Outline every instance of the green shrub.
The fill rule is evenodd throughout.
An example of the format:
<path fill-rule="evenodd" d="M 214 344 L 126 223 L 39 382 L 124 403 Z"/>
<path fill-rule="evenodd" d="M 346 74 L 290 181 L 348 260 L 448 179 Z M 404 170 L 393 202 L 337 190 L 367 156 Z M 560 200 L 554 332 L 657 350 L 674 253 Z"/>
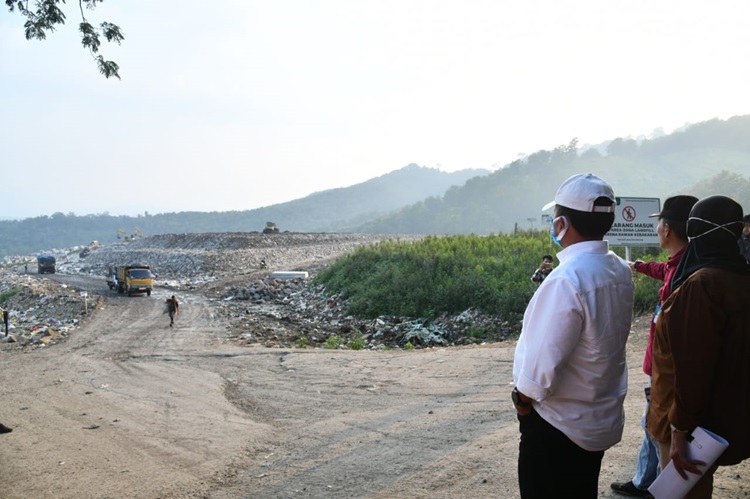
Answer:
<path fill-rule="evenodd" d="M 480 328 L 472 327 L 470 327 L 466 332 L 466 336 L 472 338 L 479 339 L 485 337 L 487 333 L 486 331 Z"/>
<path fill-rule="evenodd" d="M 659 297 L 658 292 L 664 282 L 637 272 L 634 272 L 635 293 L 634 306 L 634 310 L 636 314 L 652 312 L 657 304 Z M 666 251 L 662 251 L 661 253 L 657 254 L 656 258 L 650 255 L 634 256 L 633 259 L 640 259 L 644 261 L 655 261 L 666 262 L 668 255 Z"/>
<path fill-rule="evenodd" d="M 663 282 L 639 273 L 634 273 L 635 286 L 634 307 L 635 314 L 641 314 L 653 311 L 658 301 L 658 293 L 659 289 L 663 284 Z"/>
<path fill-rule="evenodd" d="M 323 348 L 326 349 L 338 349 L 345 344 L 345 339 L 334 335 L 328 337 L 324 343 Z"/>
<path fill-rule="evenodd" d="M 21 287 L 14 287 L 0 294 L 0 303 L 3 303 L 21 291 Z"/>
<path fill-rule="evenodd" d="M 347 313 L 367 318 L 388 315 L 430 319 L 446 314 L 454 315 L 473 307 L 486 314 L 501 317 L 509 322 L 519 324 L 528 303 L 537 287 L 529 279 L 545 253 L 555 254 L 560 248 L 551 246 L 548 232 L 537 231 L 503 235 L 479 236 L 475 235 L 431 236 L 415 242 L 390 241 L 371 246 L 361 247 L 330 265 L 315 277 L 312 284 L 323 284 L 329 293 L 341 293 L 349 302 Z M 634 278 L 637 313 L 649 311 L 654 307 L 660 282 L 637 273 Z M 666 258 L 665 254 L 653 248 L 634 248 L 631 257 L 647 260 Z M 623 256 L 625 248 L 615 248 L 615 252 Z"/>
<path fill-rule="evenodd" d="M 356 331 L 354 337 L 348 343 L 348 347 L 353 350 L 361 350 L 365 347 L 366 343 L 364 335 L 360 331 Z"/>
<path fill-rule="evenodd" d="M 512 235 L 428 237 L 416 242 L 385 242 L 374 246 L 362 247 L 339 260 L 317 275 L 313 283 L 324 285 L 329 292 L 343 294 L 350 302 L 349 313 L 370 318 L 385 315 L 432 318 L 444 313 L 455 314 L 470 308 L 477 308 L 488 314 L 500 314 L 520 308 L 520 314 L 536 288 L 529 279 L 542 256 L 549 251 L 548 235 L 536 234 Z"/>

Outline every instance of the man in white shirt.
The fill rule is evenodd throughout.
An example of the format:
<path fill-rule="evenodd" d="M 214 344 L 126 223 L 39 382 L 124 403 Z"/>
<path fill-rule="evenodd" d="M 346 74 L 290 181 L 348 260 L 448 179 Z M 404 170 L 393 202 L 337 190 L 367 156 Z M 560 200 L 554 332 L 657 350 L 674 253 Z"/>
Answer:
<path fill-rule="evenodd" d="M 560 264 L 542 283 L 527 306 L 522 331 L 515 352 L 513 374 L 515 385 L 512 396 L 520 424 L 519 483 L 522 498 L 572 497 L 581 498 L 597 498 L 598 478 L 604 451 L 621 440 L 624 423 L 623 404 L 627 389 L 626 344 L 630 329 L 633 304 L 633 280 L 628 264 L 612 252 L 603 238 L 614 222 L 615 198 L 611 186 L 604 180 L 591 174 L 573 175 L 561 185 L 555 196 L 555 217 L 552 222 L 551 235 L 564 249 L 557 254 Z"/>

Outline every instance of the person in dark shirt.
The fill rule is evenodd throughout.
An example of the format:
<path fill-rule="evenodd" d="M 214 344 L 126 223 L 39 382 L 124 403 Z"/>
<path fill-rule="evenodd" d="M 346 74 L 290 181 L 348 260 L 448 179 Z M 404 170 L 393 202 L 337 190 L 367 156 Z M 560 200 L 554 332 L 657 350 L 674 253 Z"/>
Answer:
<path fill-rule="evenodd" d="M 175 295 L 170 296 L 172 297 L 166 300 L 168 313 L 170 318 L 170 327 L 174 327 L 174 320 L 179 311 L 179 304 L 177 299 Z"/>
<path fill-rule="evenodd" d="M 541 284 L 547 276 L 551 273 L 554 268 L 552 255 L 546 253 L 543 258 L 539 268 L 534 272 L 531 278 L 532 282 L 537 284 Z"/>

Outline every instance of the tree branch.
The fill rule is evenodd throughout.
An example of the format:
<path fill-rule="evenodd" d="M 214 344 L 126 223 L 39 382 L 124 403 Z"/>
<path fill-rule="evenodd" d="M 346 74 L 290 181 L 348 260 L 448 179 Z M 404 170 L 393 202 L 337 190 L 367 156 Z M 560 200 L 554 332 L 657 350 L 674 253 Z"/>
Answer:
<path fill-rule="evenodd" d="M 46 40 L 47 32 L 55 31 L 57 26 L 65 24 L 66 16 L 58 6 L 66 0 L 37 0 L 35 10 L 29 10 L 29 0 L 5 0 L 5 4 L 11 13 L 17 11 L 26 18 L 24 25 L 26 39 Z M 84 10 L 84 3 L 88 9 L 93 10 L 102 0 L 78 0 L 81 19 L 79 30 L 82 35 L 82 45 L 89 50 L 92 56 L 96 61 L 99 70 L 107 79 L 113 76 L 119 78 L 119 67 L 114 61 L 105 61 L 101 55 L 97 56 L 101 43 L 100 34 L 104 36 L 107 42 L 114 42 L 119 45 L 125 36 L 117 25 L 104 21 L 98 30 L 87 20 Z"/>

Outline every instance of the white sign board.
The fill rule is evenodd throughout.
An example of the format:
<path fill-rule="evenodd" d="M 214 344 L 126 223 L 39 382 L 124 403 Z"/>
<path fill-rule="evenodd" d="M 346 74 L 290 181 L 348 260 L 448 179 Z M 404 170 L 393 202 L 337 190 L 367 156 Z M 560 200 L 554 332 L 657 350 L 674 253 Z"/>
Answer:
<path fill-rule="evenodd" d="M 660 212 L 660 198 L 620 197 L 616 197 L 615 220 L 612 227 L 604 238 L 612 246 L 643 247 L 659 247 L 659 241 L 656 229 L 659 220 L 655 217 L 650 219 L 649 215 Z"/>

